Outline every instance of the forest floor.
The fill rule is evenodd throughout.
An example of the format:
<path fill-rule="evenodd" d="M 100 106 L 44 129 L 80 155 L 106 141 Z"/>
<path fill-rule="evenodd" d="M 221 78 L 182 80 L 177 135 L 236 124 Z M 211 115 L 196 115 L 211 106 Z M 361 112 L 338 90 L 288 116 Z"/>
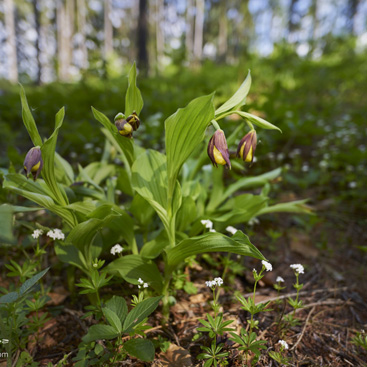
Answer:
<path fill-rule="evenodd" d="M 357 246 L 367 243 L 367 234 L 355 218 L 363 213 L 349 212 L 343 207 L 336 208 L 331 201 L 320 202 L 316 209 L 321 220 L 309 231 L 296 229 L 291 215 L 278 215 L 269 220 L 264 219 L 252 229 L 256 234 L 251 240 L 273 264 L 273 270 L 260 281 L 255 302 L 276 301 L 271 304 L 272 311 L 256 315 L 259 322 L 258 336 L 268 342 L 256 366 L 280 366 L 267 355 L 266 351 L 279 350 L 278 340 L 283 339 L 290 345 L 287 354 L 291 366 L 367 366 L 367 351 L 351 343 L 352 338 L 357 332 L 367 328 L 367 283 L 365 279 L 366 256 Z M 193 341 L 201 320 L 211 310 L 209 303 L 213 296 L 205 281 L 213 278 L 210 267 L 199 258 L 196 266 L 185 271 L 198 290 L 197 294 L 191 295 L 179 290 L 176 298 L 177 302 L 171 309 L 169 323 L 161 325 L 162 316 L 159 308 L 148 321 L 153 328 L 147 331 L 150 338 L 160 336 L 171 343 L 167 351 L 157 353 L 154 363 L 145 363 L 132 359 L 128 359 L 115 365 L 126 366 L 182 367 L 204 365 L 196 357 L 202 352 L 200 346 L 212 343 L 206 334 Z M 30 340 L 27 348 L 42 367 L 50 362 L 55 364 L 68 354 L 64 366 L 72 366 L 72 358 L 76 355 L 78 346 L 91 323 L 90 319 L 82 319 L 84 305 L 72 302 L 65 284 L 59 279 L 60 287 L 53 290 L 50 306 L 59 310 L 58 315 L 53 315 L 40 332 L 42 346 Z M 224 284 L 219 299 L 225 319 L 236 321 L 232 325 L 239 333 L 240 327 L 246 327 L 246 320 L 250 317 L 240 307 L 234 296 L 235 291 L 239 291 L 242 295 L 251 296 L 252 280 L 252 269 L 259 266 L 257 259 L 243 258 L 243 264 L 247 270 L 240 276 L 235 276 L 233 284 Z M 295 312 L 300 324 L 286 328 L 278 321 L 293 310 L 286 302 L 289 295 L 294 297 L 294 274 L 288 265 L 301 262 L 306 272 L 299 277 L 304 286 L 299 296 L 305 306 Z M 247 366 L 236 344 L 229 340 L 229 335 L 225 334 L 221 341 L 229 353 L 228 366 Z M 263 228 L 277 227 L 278 231 L 280 225 L 282 234 L 278 239 L 270 241 Z M 286 287 L 279 295 L 273 288 L 277 276 L 283 276 Z M 111 288 L 105 292 L 117 292 Z"/>

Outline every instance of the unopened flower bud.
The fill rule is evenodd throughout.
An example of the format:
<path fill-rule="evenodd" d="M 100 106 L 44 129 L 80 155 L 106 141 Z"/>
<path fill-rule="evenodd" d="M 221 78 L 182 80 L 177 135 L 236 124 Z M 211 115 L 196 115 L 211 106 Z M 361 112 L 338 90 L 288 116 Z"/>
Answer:
<path fill-rule="evenodd" d="M 223 130 L 219 129 L 218 128 L 210 140 L 208 146 L 207 151 L 208 155 L 212 162 L 214 166 L 218 167 L 218 165 L 224 165 L 228 168 L 231 168 L 231 165 L 229 157 L 229 153 L 227 144 L 225 136 Z"/>
<path fill-rule="evenodd" d="M 34 181 L 37 179 L 41 171 L 43 166 L 43 162 L 41 152 L 41 150 L 39 146 L 35 147 L 34 147 L 29 150 L 26 156 L 23 164 L 26 176 L 28 177 L 29 174 L 32 173 Z"/>
<path fill-rule="evenodd" d="M 254 155 L 256 148 L 257 142 L 257 138 L 256 131 L 252 130 L 244 136 L 241 140 L 238 146 L 237 152 L 237 156 L 242 158 L 245 162 L 252 162 L 254 157 Z"/>
<path fill-rule="evenodd" d="M 140 120 L 137 115 L 135 111 L 133 111 L 132 115 L 128 116 L 126 120 L 132 127 L 135 132 L 139 127 L 140 125 Z"/>
<path fill-rule="evenodd" d="M 117 128 L 120 135 L 130 138 L 132 137 L 133 127 L 126 121 L 125 116 L 125 115 L 121 113 L 118 113 L 115 117 L 115 124 Z"/>

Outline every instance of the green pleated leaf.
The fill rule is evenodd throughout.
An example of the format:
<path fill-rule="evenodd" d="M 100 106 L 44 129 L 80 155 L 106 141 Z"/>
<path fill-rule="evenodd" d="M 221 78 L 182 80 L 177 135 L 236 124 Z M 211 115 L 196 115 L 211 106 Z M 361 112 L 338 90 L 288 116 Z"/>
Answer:
<path fill-rule="evenodd" d="M 19 293 L 17 292 L 10 292 L 0 297 L 0 304 L 6 304 L 15 302 L 19 297 Z"/>
<path fill-rule="evenodd" d="M 89 328 L 89 329 L 87 334 L 83 337 L 83 342 L 88 343 L 97 340 L 107 339 L 107 340 L 116 338 L 119 334 L 120 333 L 116 332 L 115 328 L 109 325 L 94 325 Z"/>
<path fill-rule="evenodd" d="M 112 310 L 110 308 L 104 307 L 102 310 L 105 317 L 109 324 L 119 333 L 122 331 L 122 324 L 120 319 L 116 313 Z"/>
<path fill-rule="evenodd" d="M 153 344 L 151 340 L 147 339 L 143 339 L 139 338 L 140 339 L 133 339 L 126 341 L 123 345 L 124 348 L 128 354 L 137 358 L 142 361 L 149 362 L 153 361 L 155 354 L 155 349 Z"/>
<path fill-rule="evenodd" d="M 249 113 L 241 111 L 235 111 L 235 113 L 251 122 L 251 123 L 260 127 L 264 129 L 268 129 L 277 130 L 281 132 L 282 132 L 282 130 L 276 126 L 265 120 L 259 117 Z"/>
<path fill-rule="evenodd" d="M 166 229 L 169 230 L 169 221 L 167 211 L 167 178 L 166 157 L 157 151 L 152 150 L 148 150 L 139 156 L 135 161 L 132 167 L 132 183 L 133 189 L 147 201 L 148 201 L 155 210 L 159 216 Z"/>
<path fill-rule="evenodd" d="M 22 85 L 20 83 L 20 93 L 22 108 L 22 118 L 25 126 L 32 141 L 35 147 L 36 146 L 41 146 L 42 144 L 42 140 L 39 134 L 36 124 L 29 107 L 26 96 L 25 91 Z"/>
<path fill-rule="evenodd" d="M 107 116 L 97 110 L 91 106 L 94 117 L 107 129 L 106 136 L 113 139 L 118 145 L 121 150 L 125 156 L 130 166 L 131 166 L 134 160 L 134 148 L 133 139 L 131 139 L 124 137 L 119 134 L 115 125 L 111 123 Z"/>
<path fill-rule="evenodd" d="M 270 206 L 265 207 L 259 211 L 258 215 L 269 214 L 267 213 L 278 212 L 286 212 L 304 214 L 312 214 L 312 210 L 308 205 L 307 207 L 306 202 L 309 200 L 307 199 L 303 200 L 301 200 L 283 203 L 277 204 Z"/>
<path fill-rule="evenodd" d="M 125 116 L 128 117 L 134 111 L 139 115 L 143 107 L 143 100 L 139 89 L 136 84 L 136 80 L 137 74 L 135 61 L 130 70 L 128 77 L 128 88 L 126 93 L 125 102 Z"/>
<path fill-rule="evenodd" d="M 3 187 L 9 189 L 13 192 L 22 196 L 36 203 L 42 207 L 48 209 L 62 218 L 72 227 L 75 225 L 75 219 L 72 213 L 67 209 L 56 204 L 52 198 L 48 195 L 53 195 L 46 186 L 42 188 L 39 182 L 34 182 L 19 174 L 7 174 L 3 182 Z M 43 181 L 37 180 L 41 182 Z"/>
<path fill-rule="evenodd" d="M 161 292 L 163 283 L 163 280 L 161 275 L 156 264 L 145 259 L 144 259 L 139 255 L 128 255 L 119 258 L 111 262 L 105 269 L 108 272 L 114 274 L 118 274 L 124 279 L 128 282 L 134 284 L 138 284 L 138 279 L 140 278 L 150 286 L 158 292 Z"/>
<path fill-rule="evenodd" d="M 127 305 L 125 300 L 123 297 L 117 296 L 113 296 L 111 299 L 106 302 L 106 307 L 111 310 L 117 315 L 121 322 L 122 323 L 123 323 L 127 315 L 128 311 Z"/>
<path fill-rule="evenodd" d="M 214 117 L 213 94 L 201 97 L 192 101 L 184 108 L 179 109 L 165 121 L 166 136 L 165 138 L 167 161 L 167 166 L 168 178 L 171 186 L 170 191 L 173 192 L 177 176 L 183 164 L 204 138 L 205 131 L 209 123 Z"/>
<path fill-rule="evenodd" d="M 240 231 L 238 231 L 233 237 L 228 237 L 220 233 L 209 233 L 181 241 L 176 247 L 166 250 L 167 259 L 166 257 L 167 267 L 165 272 L 170 273 L 176 269 L 182 261 L 183 262 L 188 257 L 202 253 L 213 252 L 228 252 L 238 254 L 240 255 L 253 257 L 262 260 L 266 260 L 259 250 L 252 244 L 247 236 Z"/>
<path fill-rule="evenodd" d="M 137 306 L 133 308 L 127 316 L 123 325 L 123 333 L 130 333 L 137 324 L 138 324 L 151 314 L 157 307 L 162 296 L 154 297 L 146 299 L 138 304 Z"/>
<path fill-rule="evenodd" d="M 229 111 L 239 108 L 245 104 L 245 101 L 251 86 L 251 74 L 248 70 L 248 74 L 245 80 L 241 85 L 234 95 L 215 111 L 215 115 L 216 117 L 221 115 Z"/>
<path fill-rule="evenodd" d="M 55 174 L 55 168 L 54 164 L 55 158 L 55 152 L 58 133 L 62 125 L 65 113 L 64 108 L 63 108 L 56 114 L 55 121 L 55 127 L 54 131 L 48 140 L 43 144 L 41 148 L 42 156 L 44 162 L 44 166 L 42 170 L 42 176 L 53 194 L 56 201 L 61 205 L 68 205 L 68 200 L 66 194 L 62 186 L 58 185 L 56 181 Z"/>

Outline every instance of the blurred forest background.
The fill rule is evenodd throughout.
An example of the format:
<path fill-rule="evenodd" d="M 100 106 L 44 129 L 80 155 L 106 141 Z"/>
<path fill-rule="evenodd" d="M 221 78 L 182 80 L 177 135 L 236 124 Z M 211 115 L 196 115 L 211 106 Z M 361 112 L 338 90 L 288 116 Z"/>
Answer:
<path fill-rule="evenodd" d="M 138 62 L 139 84 L 145 102 L 141 117 L 143 122 L 137 143 L 149 147 L 160 147 L 164 138 L 164 119 L 195 97 L 216 91 L 216 105 L 220 104 L 234 92 L 251 68 L 253 82 L 247 103 L 249 111 L 265 118 L 282 129 L 284 134 L 259 132 L 258 161 L 251 169 L 251 175 L 280 166 L 284 167 L 283 188 L 289 186 L 302 197 L 354 199 L 348 201 L 348 206 L 360 208 L 361 198 L 366 197 L 366 150 L 367 20 L 367 0 L 139 0 L 1 0 L 0 5 L 0 108 L 1 150 L 0 167 L 21 168 L 24 155 L 30 147 L 30 141 L 21 125 L 21 113 L 17 82 L 23 83 L 41 133 L 45 137 L 51 131 L 56 111 L 62 106 L 66 106 L 66 123 L 60 134 L 59 152 L 73 164 L 85 164 L 102 156 L 104 139 L 90 111 L 91 104 L 112 118 L 123 109 L 123 97 L 127 84 L 126 75 L 133 61 Z M 234 130 L 236 122 L 228 118 L 227 134 Z"/>
<path fill-rule="evenodd" d="M 367 44 L 367 1 L 361 0 L 149 0 L 2 0 L 0 7 L 0 76 L 13 82 L 23 82 L 47 83 L 57 80 L 65 82 L 77 81 L 89 74 L 96 74 L 102 77 L 114 77 L 125 73 L 132 60 L 137 60 L 139 69 L 152 76 L 166 71 L 167 67 L 197 66 L 207 60 L 233 65 L 245 62 L 252 52 L 265 57 L 274 54 L 280 46 L 286 44 L 294 49 L 299 56 L 317 59 L 339 47 L 347 39 L 351 40 L 347 47 L 351 53 L 362 50 Z"/>

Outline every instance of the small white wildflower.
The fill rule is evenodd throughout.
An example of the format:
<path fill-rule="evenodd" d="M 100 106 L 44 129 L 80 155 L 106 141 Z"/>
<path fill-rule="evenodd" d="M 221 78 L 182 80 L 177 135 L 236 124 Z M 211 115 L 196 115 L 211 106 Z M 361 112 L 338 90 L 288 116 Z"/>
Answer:
<path fill-rule="evenodd" d="M 276 282 L 284 282 L 284 279 L 282 277 L 278 276 L 276 279 Z"/>
<path fill-rule="evenodd" d="M 148 286 L 148 283 L 144 283 L 143 286 L 145 288 L 149 287 Z"/>
<path fill-rule="evenodd" d="M 216 232 L 216 230 L 214 229 L 210 229 L 209 232 Z"/>
<path fill-rule="evenodd" d="M 306 162 L 302 167 L 302 171 L 304 172 L 308 172 L 309 170 L 309 166 Z"/>
<path fill-rule="evenodd" d="M 217 285 L 216 281 L 214 280 L 212 281 L 207 281 L 205 282 L 207 286 L 211 288 Z"/>
<path fill-rule="evenodd" d="M 353 181 L 351 182 L 349 182 L 348 185 L 349 188 L 353 188 L 352 189 L 357 187 L 357 182 Z"/>
<path fill-rule="evenodd" d="M 98 266 L 97 262 L 96 264 L 95 262 L 93 265 L 94 268 L 97 268 Z"/>
<path fill-rule="evenodd" d="M 272 271 L 272 266 L 269 262 L 262 260 L 262 263 L 266 270 L 267 271 Z"/>
<path fill-rule="evenodd" d="M 304 273 L 304 267 L 300 264 L 293 264 L 289 266 L 291 267 L 289 268 L 291 268 L 297 272 L 295 273 L 302 274 Z"/>
<path fill-rule="evenodd" d="M 289 347 L 287 342 L 283 340 L 279 340 L 278 343 L 281 344 L 281 345 L 284 349 L 288 350 Z"/>
<path fill-rule="evenodd" d="M 38 239 L 40 235 L 41 236 L 43 234 L 43 230 L 39 229 L 35 229 L 32 235 L 32 236 L 34 239 Z"/>
<path fill-rule="evenodd" d="M 144 282 L 140 277 L 138 280 L 138 283 L 143 284 Z"/>
<path fill-rule="evenodd" d="M 223 283 L 223 279 L 219 277 L 215 278 L 214 279 L 214 280 L 218 286 L 221 286 Z"/>
<path fill-rule="evenodd" d="M 110 251 L 111 254 L 114 255 L 121 253 L 123 251 L 123 247 L 119 244 L 117 244 L 113 246 Z"/>
<path fill-rule="evenodd" d="M 60 240 L 64 240 L 65 238 L 65 236 L 63 232 L 59 229 L 56 229 L 48 231 L 46 235 L 54 240 L 56 239 Z"/>
<path fill-rule="evenodd" d="M 233 236 L 237 231 L 237 229 L 236 228 L 232 226 L 228 226 L 226 229 L 226 231 L 232 234 Z"/>
<path fill-rule="evenodd" d="M 257 273 L 257 271 L 254 267 L 252 272 L 254 273 Z"/>
<path fill-rule="evenodd" d="M 208 220 L 201 220 L 201 223 L 208 229 L 212 229 L 213 227 L 213 222 L 211 220 L 207 219 Z"/>

